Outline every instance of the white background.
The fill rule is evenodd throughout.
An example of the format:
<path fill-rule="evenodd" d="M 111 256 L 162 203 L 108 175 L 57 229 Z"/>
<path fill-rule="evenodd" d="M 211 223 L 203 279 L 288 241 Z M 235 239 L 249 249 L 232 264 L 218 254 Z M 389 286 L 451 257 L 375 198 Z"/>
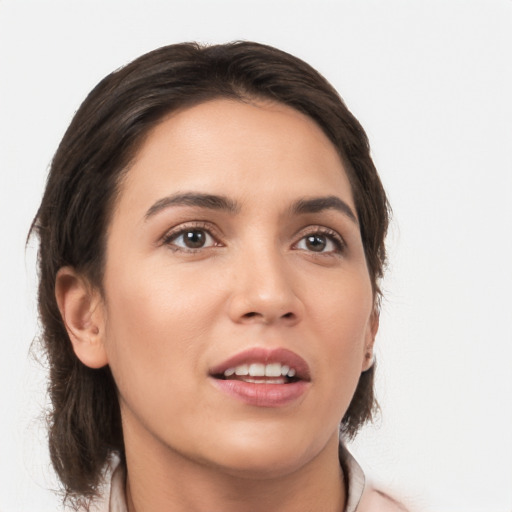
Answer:
<path fill-rule="evenodd" d="M 53 1 L 0 0 L 0 512 L 58 511 L 58 500 L 47 489 L 57 486 L 49 468 L 42 408 L 45 403 L 44 372 L 28 354 L 36 329 L 34 242 L 25 252 L 25 236 L 40 199 L 49 162 L 72 115 L 85 95 L 104 75 L 146 51 L 165 44 L 187 40 L 210 42 L 250 39 L 271 44 L 299 56 L 320 70 L 338 89 L 369 134 L 373 153 L 394 210 L 394 221 L 389 240 L 391 265 L 384 285 L 385 297 L 378 343 L 379 370 L 378 393 L 383 412 L 376 425 L 364 429 L 353 449 L 368 474 L 418 512 L 512 512 L 512 128 L 512 0 L 420 0 L 284 1 Z"/>

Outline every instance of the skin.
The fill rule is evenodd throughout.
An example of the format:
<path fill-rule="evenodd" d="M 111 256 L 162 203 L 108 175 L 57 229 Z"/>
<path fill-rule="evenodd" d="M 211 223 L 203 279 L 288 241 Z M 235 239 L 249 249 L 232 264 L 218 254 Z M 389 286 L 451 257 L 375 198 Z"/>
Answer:
<path fill-rule="evenodd" d="M 339 423 L 351 400 L 361 372 L 369 367 L 378 321 L 349 180 L 335 148 L 314 121 L 289 107 L 272 103 L 214 100 L 170 115 L 151 132 L 140 149 L 123 182 L 108 231 L 106 261 L 102 294 L 69 267 L 60 270 L 57 281 L 57 298 L 77 356 L 91 368 L 110 364 L 119 392 L 127 458 L 127 492 L 129 511 L 284 511 L 343 511 L 346 496 L 337 452 Z M 255 347 L 286 348 L 300 355 L 309 365 L 311 376 L 306 392 L 292 403 L 275 408 L 251 406 L 216 389 L 208 370 L 243 350 Z M 155 208 L 163 198 L 184 193 L 206 193 L 224 196 L 236 206 L 236 212 L 181 204 Z M 330 207 L 314 213 L 296 213 L 292 208 L 298 200 L 327 196 L 340 198 L 355 215 Z M 206 244 L 191 251 L 182 235 L 184 229 L 200 231 Z M 325 245 L 308 246 L 307 236 L 316 234 Z"/>

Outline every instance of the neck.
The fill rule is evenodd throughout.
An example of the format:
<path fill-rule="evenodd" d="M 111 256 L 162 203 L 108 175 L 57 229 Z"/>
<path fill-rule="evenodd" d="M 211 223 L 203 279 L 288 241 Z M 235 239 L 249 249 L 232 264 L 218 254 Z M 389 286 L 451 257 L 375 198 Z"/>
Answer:
<path fill-rule="evenodd" d="M 226 512 L 248 512 L 274 510 L 282 512 L 339 512 L 345 510 L 346 492 L 338 457 L 338 436 L 332 436 L 322 451 L 298 467 L 267 476 L 261 473 L 247 474 L 194 461 L 168 447 L 144 444 L 144 451 L 139 451 L 128 435 L 125 439 L 127 468 L 126 492 L 128 512 L 167 511 L 180 512 L 203 512 L 215 510 Z"/>

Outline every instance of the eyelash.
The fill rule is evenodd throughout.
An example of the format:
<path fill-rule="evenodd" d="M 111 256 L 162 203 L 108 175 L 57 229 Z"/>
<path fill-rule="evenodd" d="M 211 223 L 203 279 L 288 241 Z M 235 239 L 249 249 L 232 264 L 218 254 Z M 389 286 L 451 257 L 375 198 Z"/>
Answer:
<path fill-rule="evenodd" d="M 309 236 L 316 236 L 314 235 L 325 237 L 335 245 L 335 251 L 318 252 L 312 251 L 306 251 L 316 256 L 326 256 L 339 255 L 345 252 L 346 248 L 346 245 L 344 240 L 339 233 L 331 229 L 320 226 L 311 226 L 307 228 L 307 230 L 302 232 L 299 241 L 294 244 L 295 247 Z"/>
<path fill-rule="evenodd" d="M 195 222 L 190 224 L 182 225 L 166 233 L 162 238 L 162 244 L 168 246 L 173 252 L 196 253 L 214 247 L 220 247 L 224 245 L 218 241 L 220 238 L 210 224 L 202 222 Z M 305 249 L 298 249 L 312 254 L 316 256 L 329 256 L 342 254 L 346 250 L 346 245 L 342 237 L 335 230 L 320 226 L 310 226 L 301 232 L 299 240 L 293 244 L 292 248 L 297 248 L 298 245 L 309 236 L 319 236 L 326 237 L 335 247 L 335 251 L 318 252 Z M 203 232 L 213 239 L 213 244 L 206 247 L 192 248 L 183 247 L 174 245 L 175 241 L 186 233 L 193 231 L 198 231 Z"/>
<path fill-rule="evenodd" d="M 176 252 L 194 253 L 216 246 L 222 246 L 223 244 L 217 241 L 220 237 L 215 233 L 210 224 L 202 222 L 195 222 L 185 225 L 181 225 L 165 234 L 162 239 L 162 244 L 167 246 L 172 250 Z M 214 240 L 214 245 L 207 247 L 201 247 L 196 249 L 192 248 L 180 247 L 173 244 L 178 238 L 186 233 L 193 231 L 197 231 L 204 232 Z"/>

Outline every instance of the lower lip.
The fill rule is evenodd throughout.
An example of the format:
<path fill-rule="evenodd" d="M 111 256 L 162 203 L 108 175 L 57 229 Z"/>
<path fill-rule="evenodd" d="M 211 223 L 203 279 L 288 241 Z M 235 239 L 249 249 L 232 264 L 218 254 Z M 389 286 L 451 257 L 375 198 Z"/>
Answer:
<path fill-rule="evenodd" d="M 299 381 L 286 384 L 266 384 L 250 383 L 238 380 L 231 380 L 213 379 L 215 386 L 221 391 L 232 397 L 252 406 L 273 408 L 286 406 L 294 402 L 302 396 L 306 391 L 309 383 L 305 381 Z"/>

